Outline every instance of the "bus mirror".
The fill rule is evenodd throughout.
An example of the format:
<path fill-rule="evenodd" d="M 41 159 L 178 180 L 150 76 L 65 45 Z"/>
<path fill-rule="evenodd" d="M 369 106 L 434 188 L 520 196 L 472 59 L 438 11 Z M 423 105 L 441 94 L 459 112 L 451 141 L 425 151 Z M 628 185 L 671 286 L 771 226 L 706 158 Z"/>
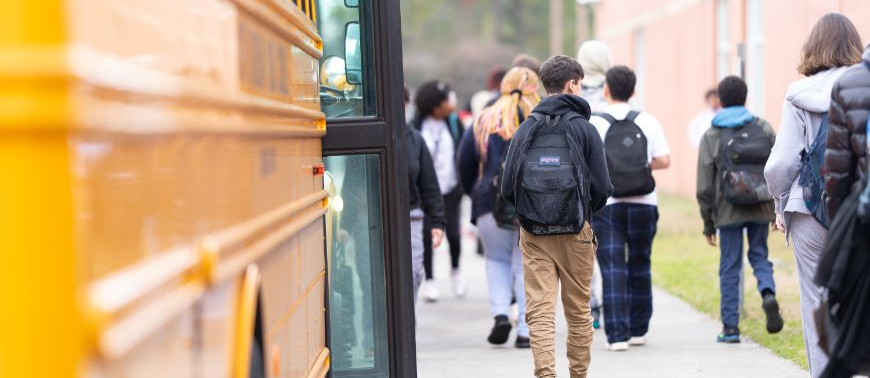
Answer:
<path fill-rule="evenodd" d="M 345 60 L 337 56 L 330 56 L 324 60 L 321 66 L 321 85 L 343 92 L 348 92 L 352 90 L 352 86 L 347 83 L 345 68 Z"/>
<path fill-rule="evenodd" d="M 344 2 L 346 7 L 353 8 L 355 8 L 359 6 L 359 1 L 357 0 L 345 0 Z"/>
<path fill-rule="evenodd" d="M 362 58 L 361 45 L 360 26 L 359 22 L 351 22 L 346 25 L 345 38 L 345 67 L 347 82 L 353 85 L 357 85 L 362 83 Z"/>

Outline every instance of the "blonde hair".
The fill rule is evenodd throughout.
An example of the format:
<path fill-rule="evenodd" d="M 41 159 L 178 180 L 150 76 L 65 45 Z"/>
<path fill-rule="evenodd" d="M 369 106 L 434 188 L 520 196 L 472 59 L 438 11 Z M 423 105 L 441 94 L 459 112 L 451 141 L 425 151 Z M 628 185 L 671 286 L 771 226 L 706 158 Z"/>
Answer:
<path fill-rule="evenodd" d="M 507 72 L 501 84 L 499 97 L 492 105 L 484 109 L 475 121 L 474 128 L 474 133 L 481 156 L 485 157 L 489 138 L 491 134 L 496 134 L 506 141 L 511 139 L 520 126 L 520 112 L 523 118 L 527 118 L 534 108 L 541 100 L 538 94 L 539 82 L 538 75 L 533 71 L 524 67 L 514 67 Z"/>

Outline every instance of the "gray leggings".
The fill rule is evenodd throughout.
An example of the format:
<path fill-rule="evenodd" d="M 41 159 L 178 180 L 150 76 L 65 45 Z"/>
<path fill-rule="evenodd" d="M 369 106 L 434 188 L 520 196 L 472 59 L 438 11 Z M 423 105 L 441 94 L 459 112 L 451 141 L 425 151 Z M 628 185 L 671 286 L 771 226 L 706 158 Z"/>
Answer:
<path fill-rule="evenodd" d="M 423 212 L 419 209 L 415 209 L 410 212 L 410 222 L 412 262 L 414 293 L 414 297 L 415 303 L 417 298 L 417 294 L 424 278 L 424 253 L 423 230 Z"/>
<path fill-rule="evenodd" d="M 813 216 L 801 213 L 788 212 L 786 216 L 796 258 L 800 291 L 801 311 L 804 336 L 811 376 L 815 378 L 819 377 L 827 364 L 828 359 L 818 345 L 818 336 L 815 325 L 814 312 L 819 306 L 822 289 L 813 282 L 819 261 L 827 236 L 828 231 L 817 222 Z"/>

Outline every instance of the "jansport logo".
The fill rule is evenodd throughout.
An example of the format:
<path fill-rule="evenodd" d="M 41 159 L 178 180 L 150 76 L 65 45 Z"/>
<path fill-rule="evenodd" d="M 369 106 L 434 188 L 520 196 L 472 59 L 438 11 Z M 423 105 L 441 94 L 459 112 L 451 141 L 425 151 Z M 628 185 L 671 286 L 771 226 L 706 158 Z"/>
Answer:
<path fill-rule="evenodd" d="M 560 166 L 561 161 L 559 156 L 541 156 L 539 160 L 539 165 L 542 166 Z"/>

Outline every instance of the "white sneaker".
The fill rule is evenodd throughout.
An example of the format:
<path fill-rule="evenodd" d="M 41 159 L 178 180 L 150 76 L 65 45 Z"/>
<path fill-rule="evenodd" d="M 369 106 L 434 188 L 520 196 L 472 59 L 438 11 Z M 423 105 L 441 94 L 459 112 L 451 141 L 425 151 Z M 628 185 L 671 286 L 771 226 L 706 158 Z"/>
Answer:
<path fill-rule="evenodd" d="M 439 294 L 437 286 L 434 280 L 425 280 L 423 292 L 424 301 L 431 303 L 437 302 L 439 298 Z"/>
<path fill-rule="evenodd" d="M 452 273 L 452 279 L 453 289 L 454 293 L 457 298 L 464 298 L 467 293 L 467 285 L 463 275 L 459 269 L 454 269 Z"/>
<path fill-rule="evenodd" d="M 623 351 L 627 351 L 629 348 L 629 343 L 627 342 L 618 342 L 616 343 L 610 344 L 606 344 L 606 349 L 610 351 L 620 352 Z"/>
<path fill-rule="evenodd" d="M 647 340 L 645 336 L 640 336 L 636 337 L 631 337 L 627 343 L 631 346 L 641 346 L 646 344 Z"/>

